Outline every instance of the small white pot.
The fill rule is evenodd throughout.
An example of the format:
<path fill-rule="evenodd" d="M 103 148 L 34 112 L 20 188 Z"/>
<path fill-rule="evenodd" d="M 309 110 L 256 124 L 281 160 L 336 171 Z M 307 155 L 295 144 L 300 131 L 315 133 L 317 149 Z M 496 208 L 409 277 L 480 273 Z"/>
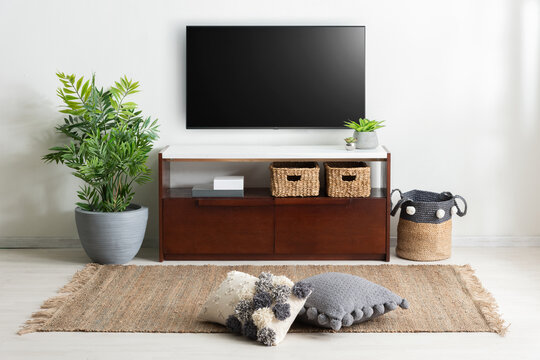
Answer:
<path fill-rule="evenodd" d="M 371 132 L 360 132 L 354 131 L 353 137 L 354 136 L 357 140 L 356 145 L 356 149 L 371 149 L 376 148 L 379 144 L 377 135 L 375 131 Z"/>
<path fill-rule="evenodd" d="M 354 151 L 356 148 L 354 143 L 346 143 L 345 146 L 346 150 L 349 151 Z"/>

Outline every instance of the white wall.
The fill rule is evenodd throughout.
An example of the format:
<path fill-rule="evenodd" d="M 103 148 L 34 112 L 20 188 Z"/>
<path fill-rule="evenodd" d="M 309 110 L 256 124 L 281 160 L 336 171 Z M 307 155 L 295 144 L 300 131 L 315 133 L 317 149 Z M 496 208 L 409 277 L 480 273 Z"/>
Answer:
<path fill-rule="evenodd" d="M 99 84 L 107 85 L 125 73 L 141 82 L 143 91 L 136 98 L 144 112 L 160 119 L 161 137 L 155 148 L 172 143 L 195 144 L 209 143 L 322 144 L 340 143 L 349 130 L 280 130 L 186 131 L 184 92 L 185 26 L 189 24 L 367 25 L 366 116 L 386 120 L 388 126 L 380 132 L 380 139 L 391 149 L 393 158 L 393 186 L 403 189 L 421 188 L 439 191 L 448 190 L 463 195 L 470 203 L 469 215 L 454 222 L 456 236 L 540 236 L 539 210 L 540 193 L 536 188 L 540 173 L 540 71 L 540 2 L 533 0 L 448 0 L 298 1 L 284 0 L 262 1 L 148 1 L 1 0 L 0 5 L 0 237 L 58 236 L 76 237 L 73 213 L 78 183 L 64 167 L 44 164 L 39 159 L 58 140 L 52 129 L 59 120 L 55 71 L 90 75 L 96 71 Z M 157 237 L 157 186 L 156 182 L 138 188 L 136 200 L 151 207 L 147 245 L 155 244 Z M 155 170 L 157 164 L 155 151 L 149 163 Z"/>

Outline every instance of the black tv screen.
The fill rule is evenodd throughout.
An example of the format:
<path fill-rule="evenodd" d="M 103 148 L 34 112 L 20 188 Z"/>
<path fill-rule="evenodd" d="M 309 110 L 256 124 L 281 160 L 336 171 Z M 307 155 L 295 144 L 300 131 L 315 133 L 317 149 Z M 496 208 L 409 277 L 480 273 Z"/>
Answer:
<path fill-rule="evenodd" d="M 344 121 L 365 116 L 365 27 L 361 26 L 187 26 L 186 92 L 186 126 L 190 129 L 219 128 L 343 128 Z"/>

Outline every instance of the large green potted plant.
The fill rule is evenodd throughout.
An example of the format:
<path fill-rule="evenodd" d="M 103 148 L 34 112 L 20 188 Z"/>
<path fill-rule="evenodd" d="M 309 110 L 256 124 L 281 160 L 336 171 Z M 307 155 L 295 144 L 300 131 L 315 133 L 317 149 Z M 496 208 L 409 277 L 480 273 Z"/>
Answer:
<path fill-rule="evenodd" d="M 358 122 L 350 121 L 350 120 L 345 122 L 345 126 L 354 130 L 353 136 L 357 139 L 356 144 L 356 149 L 372 149 L 377 147 L 379 143 L 376 130 L 385 126 L 381 124 L 385 121 L 368 120 L 370 119 L 359 118 Z"/>
<path fill-rule="evenodd" d="M 151 182 L 150 170 L 146 164 L 153 142 L 157 137 L 157 120 L 142 116 L 135 103 L 128 101 L 128 97 L 138 91 L 139 83 L 123 77 L 108 90 L 95 86 L 95 76 L 85 82 L 83 77 L 61 73 L 56 73 L 62 85 L 56 92 L 63 102 L 62 113 L 66 115 L 63 122 L 55 127 L 58 132 L 65 135 L 69 142 L 63 145 L 50 148 L 51 152 L 43 157 L 44 161 L 64 164 L 73 170 L 73 174 L 84 182 L 77 194 L 81 201 L 76 203 L 75 217 L 79 238 L 88 256 L 95 262 L 106 264 L 120 264 L 130 261 L 138 252 L 142 244 L 147 224 L 148 208 L 131 203 L 134 195 L 133 185 Z"/>

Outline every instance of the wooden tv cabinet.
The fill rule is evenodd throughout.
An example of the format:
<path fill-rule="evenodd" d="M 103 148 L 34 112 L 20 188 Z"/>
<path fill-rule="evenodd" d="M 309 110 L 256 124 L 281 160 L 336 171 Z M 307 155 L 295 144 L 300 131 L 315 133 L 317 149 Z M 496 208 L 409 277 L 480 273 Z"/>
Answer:
<path fill-rule="evenodd" d="M 159 260 L 247 260 L 364 259 L 389 261 L 390 187 L 390 152 L 382 146 L 372 150 L 346 151 L 343 146 L 203 146 L 168 146 L 159 153 Z M 343 160 L 358 160 L 381 164 L 380 168 L 381 186 L 372 188 L 371 196 L 366 198 L 327 198 L 323 185 L 319 197 L 297 198 L 273 198 L 268 188 L 246 188 L 244 198 L 192 198 L 190 188 L 171 188 L 171 162 L 259 162 L 286 161 L 338 161 Z"/>

